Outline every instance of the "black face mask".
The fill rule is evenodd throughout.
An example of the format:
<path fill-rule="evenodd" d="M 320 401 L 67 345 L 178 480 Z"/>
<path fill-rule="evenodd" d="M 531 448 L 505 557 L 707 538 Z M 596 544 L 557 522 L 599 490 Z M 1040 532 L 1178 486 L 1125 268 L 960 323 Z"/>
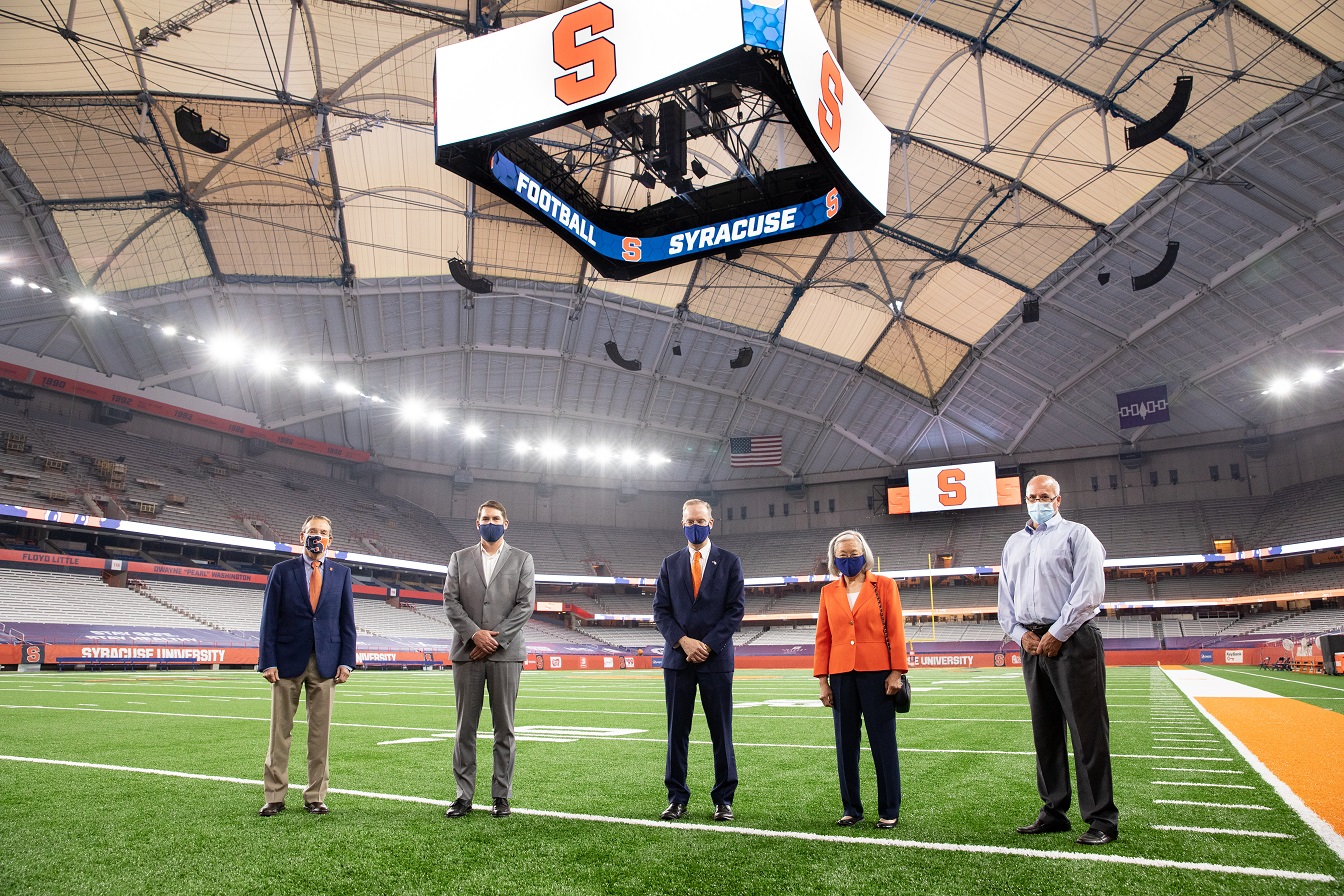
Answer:
<path fill-rule="evenodd" d="M 322 554 L 324 550 L 324 546 L 322 536 L 315 534 L 309 534 L 305 540 L 305 547 L 308 552 L 316 556 Z"/>

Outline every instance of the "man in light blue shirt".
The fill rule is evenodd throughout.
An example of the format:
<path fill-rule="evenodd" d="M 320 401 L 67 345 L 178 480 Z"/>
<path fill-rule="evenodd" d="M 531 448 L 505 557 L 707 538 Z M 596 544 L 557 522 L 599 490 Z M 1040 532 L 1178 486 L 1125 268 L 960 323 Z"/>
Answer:
<path fill-rule="evenodd" d="M 1060 516 L 1060 484 L 1049 476 L 1036 476 L 1027 485 L 1028 524 L 1010 537 L 1003 550 L 998 599 L 999 621 L 1004 633 L 1020 644 L 1036 752 L 1038 789 L 1044 804 L 1036 821 L 1017 829 L 1020 834 L 1041 834 L 1071 830 L 1067 814 L 1071 801 L 1066 725 L 1074 743 L 1080 813 L 1090 829 L 1075 841 L 1088 846 L 1108 844 L 1118 838 L 1118 812 L 1113 799 L 1108 716 L 1105 695 L 1105 662 L 1101 634 L 1091 620 L 1097 615 L 1105 593 L 1104 548 L 1088 528 Z"/>

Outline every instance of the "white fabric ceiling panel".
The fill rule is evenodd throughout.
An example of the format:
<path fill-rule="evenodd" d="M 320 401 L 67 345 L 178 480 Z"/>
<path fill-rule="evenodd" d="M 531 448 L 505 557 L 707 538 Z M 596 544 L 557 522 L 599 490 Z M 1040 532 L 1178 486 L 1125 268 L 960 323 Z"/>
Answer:
<path fill-rule="evenodd" d="M 930 399 L 940 390 L 968 353 L 969 346 L 912 319 L 904 318 L 894 322 L 887 333 L 874 348 L 866 363 L 868 367 L 886 376 L 919 395 Z"/>
<path fill-rule="evenodd" d="M 121 211 L 55 211 L 53 215 L 86 287 L 93 292 L 128 290 L 160 283 L 175 282 L 208 275 L 210 271 L 193 226 L 178 210 L 161 208 L 138 208 Z"/>
<path fill-rule="evenodd" d="M 811 288 L 803 294 L 785 322 L 781 336 L 799 343 L 813 346 L 830 354 L 856 362 L 863 360 L 893 318 L 887 306 L 862 293 L 838 288 Z"/>
<path fill-rule="evenodd" d="M 1011 286 L 973 269 L 957 264 L 947 264 L 938 268 L 919 292 L 918 296 L 904 307 L 905 313 L 964 342 L 973 344 L 1019 301 L 1021 293 Z"/>

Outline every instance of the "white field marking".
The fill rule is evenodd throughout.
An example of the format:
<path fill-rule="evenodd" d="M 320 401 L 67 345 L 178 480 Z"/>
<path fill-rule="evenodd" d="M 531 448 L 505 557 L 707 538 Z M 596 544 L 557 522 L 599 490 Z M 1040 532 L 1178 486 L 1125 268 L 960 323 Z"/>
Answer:
<path fill-rule="evenodd" d="M 1206 742 L 1219 740 L 1216 736 L 1210 735 L 1183 735 L 1181 736 L 1159 736 L 1152 738 L 1156 741 L 1175 742 Z"/>
<path fill-rule="evenodd" d="M 1153 771 L 1167 771 L 1191 773 L 1230 774 L 1242 775 L 1245 771 L 1237 770 L 1209 769 L 1198 769 L 1171 767 L 1154 767 Z"/>
<path fill-rule="evenodd" d="M 1201 697 L 1252 697 L 1270 699 L 1287 699 L 1280 695 L 1212 675 L 1201 671 L 1181 668 L 1171 669 L 1162 669 L 1172 681 L 1188 697 L 1197 701 Z"/>
<path fill-rule="evenodd" d="M 1319 688 L 1336 691 L 1344 691 L 1344 687 L 1301 680 L 1293 679 L 1284 679 L 1278 676 L 1260 673 L 1247 670 L 1227 669 L 1225 671 L 1254 678 L 1281 681 L 1288 681 L 1294 684 Z"/>
<path fill-rule="evenodd" d="M 1153 799 L 1154 804 L 1182 805 L 1202 807 L 1240 809 L 1264 811 L 1273 811 L 1273 807 L 1251 804 L 1231 804 L 1208 802 L 1167 799 Z"/>
<path fill-rule="evenodd" d="M 1245 830 L 1171 825 L 1151 825 L 1152 829 L 1231 835 L 1281 839 L 1297 839 L 1294 835 L 1275 832 Z"/>
<path fill-rule="evenodd" d="M 1322 839 L 1331 850 L 1344 860 L 1344 837 L 1314 811 L 1280 779 L 1224 725 L 1201 704 L 1196 701 L 1196 706 L 1209 722 L 1223 734 L 1228 741 L 1278 794 Z M 1171 670 L 1162 669 L 1169 675 Z"/>
<path fill-rule="evenodd" d="M 1229 784 L 1210 782 L 1186 782 L 1164 781 L 1152 781 L 1151 784 L 1158 785 L 1184 787 L 1191 787 L 1256 790 L 1257 788 L 1253 785 L 1237 784 Z"/>
<path fill-rule="evenodd" d="M 1336 879 L 1326 874 L 1249 866 L 1236 866 L 1087 852 L 1070 852 L 1009 847 L 931 842 L 760 829 L 744 827 L 617 817 L 514 807 L 514 814 L 607 824 L 615 824 L 656 829 L 686 830 L 714 834 L 733 834 L 775 839 L 901 848 L 947 852 L 1012 856 L 1038 860 L 1044 858 L 1121 865 L 1128 865 L 1329 883 Z M 0 755 L 0 760 L 162 776 L 261 787 L 264 783 L 259 780 L 74 761 Z M 373 799 L 446 807 L 451 800 L 329 787 L 328 793 Z M 290 790 L 302 790 L 307 785 L 290 783 Z M 476 805 L 474 809 L 485 810 L 488 806 Z"/>
<path fill-rule="evenodd" d="M 1187 745 L 1183 744 L 1169 744 L 1163 745 L 1167 748 L 1196 752 L 1222 752 L 1222 747 L 1203 747 Z"/>

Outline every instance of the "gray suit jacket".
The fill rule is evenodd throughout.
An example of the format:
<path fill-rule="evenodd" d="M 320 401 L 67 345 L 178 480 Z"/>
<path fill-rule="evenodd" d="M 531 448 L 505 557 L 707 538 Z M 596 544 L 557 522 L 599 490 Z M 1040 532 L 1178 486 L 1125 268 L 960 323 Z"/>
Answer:
<path fill-rule="evenodd" d="M 451 653 L 452 663 L 468 662 L 473 645 L 472 636 L 481 629 L 496 631 L 499 648 L 488 660 L 502 662 L 524 662 L 527 648 L 522 633 L 525 624 L 532 614 L 535 602 L 534 564 L 530 553 L 513 548 L 504 541 L 490 586 L 486 588 L 482 560 L 482 548 L 480 544 L 455 552 L 450 559 L 444 587 L 444 606 L 446 614 L 455 631 Z"/>

